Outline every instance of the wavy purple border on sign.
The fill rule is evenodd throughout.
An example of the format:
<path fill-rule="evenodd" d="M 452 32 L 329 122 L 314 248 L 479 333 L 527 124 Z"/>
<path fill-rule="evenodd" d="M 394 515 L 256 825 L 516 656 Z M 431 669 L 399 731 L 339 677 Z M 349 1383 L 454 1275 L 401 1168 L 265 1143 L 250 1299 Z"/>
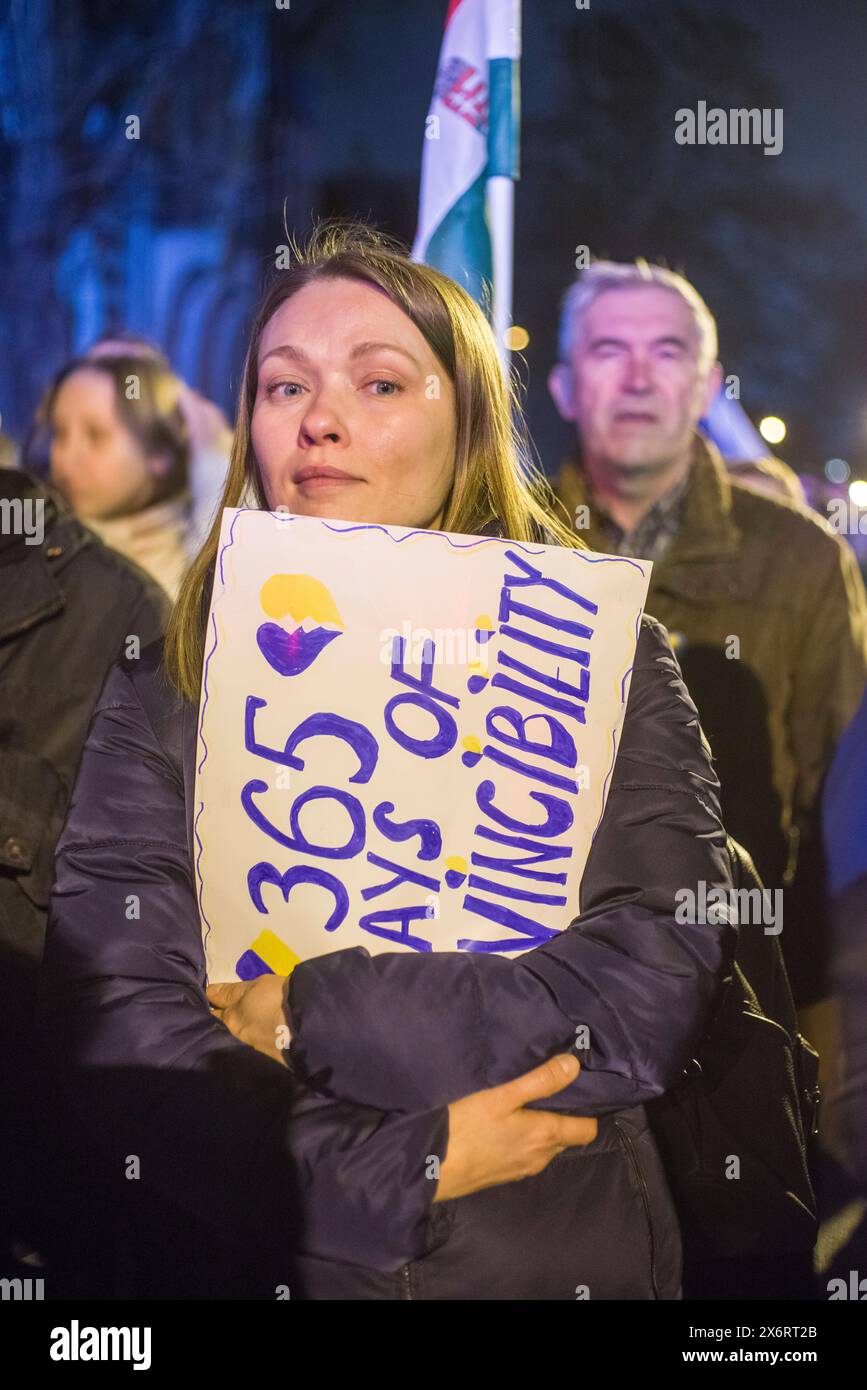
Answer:
<path fill-rule="evenodd" d="M 351 524 L 343 527 L 330 524 L 319 518 L 304 518 L 311 520 L 320 520 L 325 528 L 337 534 L 345 534 L 361 530 L 381 531 L 397 544 L 415 535 L 428 535 L 446 540 L 452 548 L 463 550 L 481 543 L 493 542 L 512 546 L 531 555 L 542 554 L 545 547 L 533 548 L 523 543 L 496 536 L 483 536 L 471 538 L 465 545 L 455 543 L 449 533 L 418 529 L 409 531 L 401 537 L 394 536 L 390 530 L 381 524 L 371 523 Z M 205 751 L 198 768 L 199 775 L 209 754 L 203 733 L 204 716 L 208 698 L 207 676 L 209 663 L 219 643 L 215 617 L 212 613 L 214 632 L 214 643 L 206 658 L 203 677 L 203 696 L 199 726 L 199 737 Z M 199 904 L 200 914 L 207 928 L 203 941 L 205 946 L 212 927 L 203 910 L 203 881 L 200 865 L 203 846 L 196 827 L 205 805 L 200 801 L 194 824 L 194 835 L 199 848 L 196 863 L 196 873 L 199 884 Z M 580 550 L 573 550 L 571 554 L 587 563 L 627 564 L 639 570 L 644 578 L 645 572 L 642 564 L 628 557 L 592 556 Z M 220 549 L 218 561 L 221 585 L 225 588 L 223 569 L 223 555 L 234 544 L 234 530 L 240 516 L 248 512 L 262 513 L 262 508 L 246 507 L 237 510 L 230 527 L 229 539 Z M 603 785 L 601 811 L 591 837 L 591 848 L 604 815 L 606 790 L 613 771 L 617 750 L 616 735 L 612 732 L 612 757 Z M 623 703 L 625 682 L 633 669 L 631 664 L 621 679 L 621 703 Z M 643 610 L 643 606 L 636 616 L 636 645 Z M 272 515 L 285 515 L 287 520 L 294 521 L 295 517 L 290 514 L 266 513 Z"/>
<path fill-rule="evenodd" d="M 203 730 L 205 713 L 209 697 L 208 682 L 209 666 L 218 644 L 218 632 L 215 613 L 211 612 L 214 639 L 212 647 L 205 660 L 203 674 L 203 697 L 201 703 L 198 731 L 198 738 L 204 750 L 196 775 L 200 775 L 208 755 L 208 749 Z M 204 909 L 203 900 L 204 885 L 200 862 L 203 852 L 203 844 L 198 833 L 198 823 L 205 805 L 200 800 L 193 827 L 194 835 L 198 848 L 195 864 L 196 876 L 198 883 L 198 898 L 200 915 L 207 928 L 202 941 L 205 948 L 212 928 Z M 220 548 L 218 560 L 221 584 L 225 589 L 225 582 L 223 570 L 223 559 L 225 552 L 234 542 L 234 528 L 240 516 L 245 512 L 261 510 L 256 508 L 243 508 L 238 510 L 231 524 L 228 541 Z"/>
<path fill-rule="evenodd" d="M 196 874 L 199 885 L 199 895 L 198 893 L 200 915 L 207 928 L 203 938 L 203 947 L 207 947 L 207 941 L 212 929 L 211 925 L 205 913 L 203 903 L 203 881 L 200 864 L 203 848 L 203 844 L 198 833 L 198 822 L 203 810 L 203 802 L 200 802 L 194 823 L 194 836 L 198 846 L 198 853 L 196 857 Z"/>
<path fill-rule="evenodd" d="M 613 768 L 616 760 L 617 746 L 616 734 L 612 730 L 612 755 L 610 764 L 603 783 L 602 798 L 602 808 L 595 827 L 591 836 L 591 848 L 595 839 L 603 817 L 606 805 L 605 799 L 608 782 L 613 772 Z"/>
<path fill-rule="evenodd" d="M 621 681 L 621 704 L 625 699 L 625 695 L 624 690 L 625 684 L 633 669 L 633 665 L 631 665 L 624 674 Z M 635 636 L 636 648 L 639 638 L 639 630 L 641 618 L 643 614 L 643 608 L 638 611 L 636 618 L 635 631 Z"/>
<path fill-rule="evenodd" d="M 626 564 L 638 569 L 640 573 L 644 576 L 644 570 L 641 563 L 628 557 L 590 556 L 582 551 L 574 550 L 571 553 L 577 558 L 587 563 L 595 564 L 604 563 Z"/>
<path fill-rule="evenodd" d="M 208 688 L 208 670 L 211 659 L 218 645 L 218 634 L 215 615 L 211 613 L 214 632 L 214 640 L 213 645 L 205 660 L 203 676 L 203 698 L 201 706 L 199 724 L 199 739 L 204 749 L 204 753 L 198 766 L 196 773 L 200 774 L 208 755 L 207 745 L 203 733 L 204 716 L 209 697 Z M 233 545 L 235 526 L 241 514 L 253 511 L 258 512 L 260 508 L 239 508 L 231 524 L 228 541 L 221 547 L 219 554 L 220 582 L 225 589 L 225 581 L 223 571 L 223 558 L 225 551 Z"/>
<path fill-rule="evenodd" d="M 204 753 L 197 769 L 197 774 L 200 774 L 208 755 L 208 750 L 203 731 L 204 716 L 209 697 L 208 682 L 209 665 L 218 643 L 218 634 L 215 614 L 211 614 L 214 636 L 213 645 L 205 660 L 203 676 L 203 697 L 201 707 L 199 725 L 199 739 L 204 749 Z"/>
<path fill-rule="evenodd" d="M 200 774 L 208 755 L 208 749 L 203 732 L 204 717 L 208 699 L 208 666 L 218 644 L 218 635 L 215 614 L 211 614 L 214 632 L 214 643 L 206 658 L 203 677 L 203 697 L 201 706 L 198 737 L 205 750 L 196 772 Z M 205 945 L 211 930 L 211 925 L 205 913 L 203 905 L 203 881 L 200 868 L 200 862 L 203 851 L 203 845 L 197 830 L 198 822 L 203 810 L 203 802 L 200 801 L 194 824 L 194 835 L 199 848 L 196 860 L 196 874 L 199 886 L 198 894 L 200 915 L 207 928 L 203 941 Z"/>
<path fill-rule="evenodd" d="M 572 552 L 575 557 L 592 564 L 605 563 L 625 563 L 637 569 L 645 578 L 645 570 L 643 564 L 628 557 L 591 556 L 582 551 L 575 550 Z M 606 794 L 609 781 L 612 775 L 617 753 L 617 735 L 612 731 L 612 757 L 603 784 L 600 814 L 591 836 L 591 848 L 595 840 L 606 808 Z M 622 676 L 620 684 L 621 692 L 621 704 L 625 704 L 625 684 L 634 667 L 634 660 Z M 636 615 L 635 632 L 636 647 L 638 641 L 640 622 L 644 611 L 643 604 Z"/>
<path fill-rule="evenodd" d="M 229 539 L 222 547 L 220 551 L 219 558 L 220 580 L 224 588 L 225 582 L 223 572 L 223 557 L 226 550 L 231 547 L 234 541 L 234 530 L 238 520 L 241 515 L 251 511 L 258 512 L 262 510 L 258 508 L 245 507 L 237 510 L 230 527 Z"/>
<path fill-rule="evenodd" d="M 544 547 L 533 549 L 522 543 L 495 536 L 484 536 L 474 537 L 465 544 L 456 544 L 449 533 L 421 529 L 411 530 L 401 537 L 395 537 L 384 525 L 371 523 L 353 524 L 343 527 L 332 525 L 323 520 L 323 524 L 328 530 L 341 534 L 362 530 L 376 530 L 381 531 L 398 544 L 416 535 L 426 535 L 444 539 L 454 548 L 461 550 L 469 548 L 480 543 L 493 542 L 512 546 L 521 549 L 526 553 L 536 555 L 542 553 Z"/>

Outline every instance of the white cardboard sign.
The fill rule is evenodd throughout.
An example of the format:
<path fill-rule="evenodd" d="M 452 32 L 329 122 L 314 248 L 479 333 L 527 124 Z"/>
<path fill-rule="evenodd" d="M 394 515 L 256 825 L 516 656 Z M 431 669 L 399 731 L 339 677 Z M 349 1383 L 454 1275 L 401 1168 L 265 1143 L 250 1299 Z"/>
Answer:
<path fill-rule="evenodd" d="M 223 981 L 289 973 L 297 961 L 355 945 L 379 951 L 469 950 L 517 954 L 552 938 L 579 914 L 581 876 L 610 784 L 651 565 L 634 559 L 507 540 L 321 519 L 244 508 L 224 511 L 206 641 L 197 748 L 194 821 L 197 885 L 209 979 Z"/>

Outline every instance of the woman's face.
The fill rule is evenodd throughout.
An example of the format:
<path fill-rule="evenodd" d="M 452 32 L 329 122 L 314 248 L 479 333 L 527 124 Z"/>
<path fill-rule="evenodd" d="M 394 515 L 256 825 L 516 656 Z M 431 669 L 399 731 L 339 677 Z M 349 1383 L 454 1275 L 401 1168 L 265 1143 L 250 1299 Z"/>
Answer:
<path fill-rule="evenodd" d="M 138 511 L 149 503 L 154 491 L 154 475 L 162 465 L 162 460 L 151 460 L 118 415 L 114 381 L 106 373 L 83 368 L 71 374 L 62 384 L 54 400 L 51 416 L 51 436 L 50 466 L 52 479 L 80 517 L 102 519 Z"/>
<path fill-rule="evenodd" d="M 410 318 L 378 288 L 351 279 L 334 279 L 309 284 L 284 303 L 270 319 L 259 341 L 258 388 L 252 416 L 252 444 L 270 509 L 283 505 L 295 514 L 435 529 L 440 526 L 454 473 L 456 424 L 453 386 L 440 362 Z"/>

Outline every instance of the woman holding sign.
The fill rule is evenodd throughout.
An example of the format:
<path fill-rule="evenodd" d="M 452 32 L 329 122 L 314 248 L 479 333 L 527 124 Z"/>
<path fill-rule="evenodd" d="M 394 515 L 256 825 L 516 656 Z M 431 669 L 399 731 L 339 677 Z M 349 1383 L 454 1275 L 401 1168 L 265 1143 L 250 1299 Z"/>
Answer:
<path fill-rule="evenodd" d="M 582 879 L 582 916 L 518 959 L 477 951 L 336 950 L 246 983 L 206 982 L 195 874 L 195 742 L 207 619 L 220 530 L 219 518 L 182 588 L 165 646 L 113 672 L 98 706 L 60 848 L 45 971 L 45 999 L 54 1026 L 59 1012 L 70 1021 L 66 1051 L 81 1073 L 124 1071 L 147 1157 L 142 1176 L 179 1203 L 220 1220 L 236 1195 L 232 1142 L 251 1164 L 244 1201 L 262 1203 L 263 1172 L 292 1195 L 293 1298 L 678 1298 L 682 1256 L 677 1219 L 642 1105 L 677 1079 L 701 1034 L 733 948 L 733 932 L 723 924 L 678 925 L 677 891 L 732 882 L 709 753 L 663 630 L 651 618 L 642 620 L 621 740 L 606 803 Z M 256 315 L 241 390 L 234 448 L 222 504 L 336 519 L 575 546 L 576 540 L 550 509 L 512 422 L 521 415 L 503 380 L 493 337 L 481 311 L 460 287 L 366 228 L 324 227 L 271 284 Z M 221 1186 L 188 1180 L 221 1134 Z M 243 1235 L 246 1210 L 238 1201 L 231 1224 Z"/>

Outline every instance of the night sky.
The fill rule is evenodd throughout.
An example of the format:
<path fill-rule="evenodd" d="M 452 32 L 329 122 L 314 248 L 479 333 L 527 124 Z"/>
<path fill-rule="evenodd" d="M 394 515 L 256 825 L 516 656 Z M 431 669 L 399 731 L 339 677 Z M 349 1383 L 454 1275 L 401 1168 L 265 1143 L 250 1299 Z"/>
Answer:
<path fill-rule="evenodd" d="M 665 0 L 592 0 L 589 11 L 577 11 L 565 0 L 538 0 L 523 5 L 523 175 L 517 194 L 515 318 L 526 324 L 537 297 L 540 262 L 562 246 L 564 274 L 568 275 L 567 247 L 582 241 L 581 210 L 565 201 L 548 201 L 542 220 L 551 232 L 549 246 L 540 247 L 527 228 L 527 202 L 538 197 L 534 172 L 548 155 L 537 126 L 556 120 L 578 149 L 586 135 L 575 94 L 575 70 L 565 51 L 578 35 L 594 67 L 605 63 L 605 28 L 614 17 L 636 22 L 652 37 L 663 15 L 680 13 L 702 22 L 738 20 L 756 35 L 758 55 L 784 112 L 784 146 L 781 155 L 755 158 L 752 151 L 728 151 L 749 161 L 749 178 L 757 204 L 786 209 L 776 184 L 781 180 L 821 203 L 825 199 L 852 215 L 840 238 L 851 277 L 862 282 L 861 300 L 842 293 L 822 331 L 810 332 L 808 311 L 793 321 L 778 285 L 764 304 L 760 281 L 754 293 L 759 310 L 748 324 L 726 321 L 726 304 L 714 297 L 715 280 L 704 260 L 680 251 L 677 226 L 669 228 L 665 246 L 635 246 L 651 260 L 666 251 L 668 262 L 692 276 L 721 320 L 721 348 L 726 368 L 742 374 L 745 405 L 755 419 L 766 413 L 782 413 L 791 427 L 787 444 L 778 450 L 804 471 L 820 471 L 825 458 L 843 455 L 857 472 L 867 476 L 867 359 L 863 345 L 855 362 L 846 341 L 861 336 L 859 307 L 867 308 L 867 146 L 864 136 L 863 86 L 867 69 L 867 5 L 851 0 L 699 0 L 674 6 Z M 396 6 L 386 2 L 357 6 L 330 25 L 335 67 L 304 87 L 320 135 L 322 164 L 351 178 L 361 166 L 373 177 L 418 179 L 420 132 L 433 82 L 444 4 L 423 1 Z M 546 399 L 544 380 L 553 350 L 555 301 L 545 294 L 546 321 L 527 348 L 522 375 L 528 387 L 532 430 L 548 467 L 569 438 Z M 413 201 L 387 224 L 406 238 L 413 237 L 415 207 Z M 809 362 L 796 376 L 784 365 L 794 339 Z M 799 252 L 791 236 L 789 275 L 798 274 Z M 362 95 L 372 84 L 387 95 L 371 103 Z M 377 217 L 376 197 L 354 209 Z M 628 204 L 632 185 L 624 180 L 618 199 Z M 695 91 L 714 105 L 713 84 Z M 822 394 L 832 378 L 845 389 Z M 714 71 L 714 50 L 709 27 L 709 64 Z M 594 254 L 612 253 L 607 246 L 590 245 Z M 679 98 L 670 102 L 672 130 Z M 750 355 L 760 358 L 760 370 L 749 366 Z M 741 254 L 749 259 L 749 238 Z"/>
<path fill-rule="evenodd" d="M 240 357 L 262 267 L 282 238 L 283 211 L 301 235 L 313 214 L 362 215 L 410 242 L 415 231 L 422 144 L 447 0 L 295 0 L 282 12 L 267 0 L 175 0 L 156 9 L 149 0 L 32 1 L 27 7 L 0 6 L 0 212 L 0 314 L 13 330 L 0 345 L 0 412 L 19 439 L 46 380 L 92 330 L 128 327 L 159 338 L 184 375 L 231 411 Z M 531 333 L 519 366 L 532 431 L 546 468 L 553 469 L 570 438 L 547 397 L 545 378 L 553 357 L 559 299 L 574 274 L 574 246 L 586 243 L 595 256 L 656 258 L 690 275 L 719 319 L 723 366 L 742 380 L 742 403 L 753 418 L 779 413 L 790 427 L 779 453 L 802 471 L 820 472 L 827 457 L 843 456 L 857 475 L 867 476 L 867 161 L 863 116 L 867 49 L 867 5 L 856 0 L 593 0 L 585 12 L 567 0 L 526 0 L 523 19 L 522 172 L 516 200 L 515 320 Z M 674 142 L 675 110 L 702 101 L 721 106 L 782 106 L 785 146 L 777 158 L 751 147 L 685 149 Z M 174 305 L 158 272 L 174 255 L 172 235 L 200 245 Z M 144 111 L 141 142 L 131 147 L 121 133 L 128 112 Z M 147 220 L 136 249 L 129 241 L 134 218 Z"/>

